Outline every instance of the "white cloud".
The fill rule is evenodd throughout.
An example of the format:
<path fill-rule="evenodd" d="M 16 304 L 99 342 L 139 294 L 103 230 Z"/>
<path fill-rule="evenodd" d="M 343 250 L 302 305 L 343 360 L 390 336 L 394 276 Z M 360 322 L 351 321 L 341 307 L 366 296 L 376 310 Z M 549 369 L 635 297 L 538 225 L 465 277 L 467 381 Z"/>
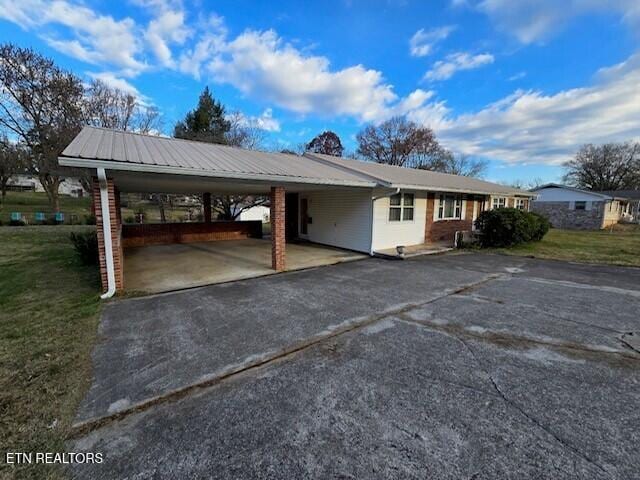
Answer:
<path fill-rule="evenodd" d="M 87 72 L 88 76 L 94 79 L 102 82 L 110 87 L 132 95 L 140 99 L 144 97 L 135 86 L 123 78 L 121 78 L 111 72 Z"/>
<path fill-rule="evenodd" d="M 426 73 L 424 78 L 431 81 L 440 80 L 446 80 L 452 77 L 458 71 L 475 69 L 494 62 L 494 56 L 488 53 L 473 55 L 463 52 L 458 52 L 447 56 L 445 61 L 439 61 L 435 62 L 431 70 Z"/>
<path fill-rule="evenodd" d="M 136 33 L 136 23 L 128 17 L 118 21 L 109 15 L 100 15 L 84 5 L 61 0 L 50 2 L 39 0 L 22 0 L 18 2 L 10 0 L 0 0 L 0 17 L 11 21 L 28 30 L 51 24 L 65 27 L 69 30 L 70 38 L 62 38 L 57 35 L 43 35 L 43 39 L 54 48 L 87 62 L 96 64 L 105 63 L 119 68 L 124 72 L 134 74 L 145 70 L 147 65 L 137 57 L 141 52 L 141 46 Z"/>
<path fill-rule="evenodd" d="M 180 10 L 168 10 L 160 13 L 156 18 L 151 20 L 145 33 L 145 37 L 156 57 L 164 67 L 174 67 L 174 63 L 170 46 L 172 44 L 182 45 L 191 33 L 190 29 L 185 26 L 185 13 Z"/>
<path fill-rule="evenodd" d="M 267 132 L 279 132 L 281 128 L 278 120 L 273 117 L 273 113 L 271 108 L 267 108 L 258 116 L 247 116 L 241 113 L 237 114 L 241 125 L 246 126 L 251 126 Z"/>
<path fill-rule="evenodd" d="M 449 25 L 451 26 L 443 26 L 426 31 L 423 29 L 418 30 L 411 38 L 409 42 L 411 56 L 422 57 L 429 55 L 432 51 L 436 43 L 437 43 L 445 39 L 455 30 L 455 26 Z"/>
<path fill-rule="evenodd" d="M 334 71 L 330 70 L 330 63 L 326 57 L 306 55 L 289 44 L 282 41 L 273 30 L 263 32 L 247 31 L 227 43 L 208 66 L 210 72 L 218 82 L 229 83 L 248 96 L 252 96 L 298 113 L 312 113 L 329 116 L 350 115 L 362 121 L 376 121 L 387 117 L 400 100 L 390 84 L 384 82 L 381 72 L 358 65 Z"/>
<path fill-rule="evenodd" d="M 635 54 L 624 63 L 599 71 L 593 85 L 564 91 L 551 95 L 535 91 L 518 91 L 477 112 L 458 116 L 454 118 L 443 115 L 435 129 L 445 144 L 451 148 L 469 154 L 504 160 L 510 163 L 535 163 L 558 164 L 569 159 L 582 144 L 615 141 L 640 140 L 640 79 L 640 54 Z"/>
<path fill-rule="evenodd" d="M 526 77 L 527 73 L 523 71 L 521 71 L 517 73 L 512 75 L 507 78 L 508 81 L 515 81 L 523 78 Z"/>
<path fill-rule="evenodd" d="M 635 28 L 640 27 L 640 2 L 636 0 L 536 0 L 482 0 L 474 4 L 476 8 L 487 15 L 502 29 L 512 34 L 522 42 L 526 44 L 544 40 L 574 17 L 591 13 L 612 13 L 620 15 L 631 26 Z"/>

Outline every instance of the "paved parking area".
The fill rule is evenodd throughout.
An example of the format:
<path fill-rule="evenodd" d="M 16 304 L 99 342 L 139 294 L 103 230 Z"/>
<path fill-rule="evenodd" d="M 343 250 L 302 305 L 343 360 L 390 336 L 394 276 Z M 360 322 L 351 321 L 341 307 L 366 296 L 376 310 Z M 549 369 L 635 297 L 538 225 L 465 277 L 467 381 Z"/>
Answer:
<path fill-rule="evenodd" d="M 589 266 L 483 254 L 457 254 L 392 261 L 373 259 L 160 296 L 115 302 L 106 309 L 101 327 L 101 342 L 94 354 L 96 380 L 78 415 L 82 432 L 69 448 L 105 453 L 104 464 L 76 467 L 72 473 L 79 478 L 528 478 L 635 478 L 640 460 L 640 354 L 632 348 L 640 331 L 640 269 Z"/>

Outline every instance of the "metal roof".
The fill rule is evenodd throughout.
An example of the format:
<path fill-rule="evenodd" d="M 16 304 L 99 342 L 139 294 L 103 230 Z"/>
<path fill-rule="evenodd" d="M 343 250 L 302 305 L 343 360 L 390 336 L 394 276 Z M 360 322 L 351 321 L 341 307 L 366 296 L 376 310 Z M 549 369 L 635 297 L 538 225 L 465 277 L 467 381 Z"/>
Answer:
<path fill-rule="evenodd" d="M 611 196 L 617 198 L 632 200 L 640 200 L 640 190 L 616 190 L 612 191 L 599 191 L 598 193 Z"/>
<path fill-rule="evenodd" d="M 588 190 L 581 189 L 574 187 L 566 185 L 554 183 L 549 183 L 547 184 L 541 185 L 530 190 L 532 192 L 536 192 L 540 190 L 550 188 L 554 188 L 568 190 L 579 193 L 590 195 L 607 200 L 613 199 L 614 197 L 606 192 L 600 192 Z"/>
<path fill-rule="evenodd" d="M 399 188 L 448 192 L 534 196 L 529 192 L 473 178 L 436 172 L 385 165 L 317 154 L 296 155 L 243 149 L 229 146 L 85 126 L 59 157 L 59 163 L 64 166 L 92 168 L 104 168 L 109 170 L 209 177 L 242 181 L 296 183 L 339 186 Z"/>
<path fill-rule="evenodd" d="M 229 146 L 157 136 L 146 135 L 109 129 L 85 126 L 62 153 L 59 159 L 60 164 L 66 166 L 95 168 L 100 167 L 113 170 L 120 170 L 193 175 L 246 180 L 256 180 L 333 185 L 375 187 L 375 182 L 366 179 L 354 172 L 349 172 L 291 154 L 274 153 L 243 149 Z"/>
<path fill-rule="evenodd" d="M 533 196 L 530 192 L 481 180 L 474 178 L 425 170 L 401 167 L 356 160 L 346 159 L 327 155 L 306 153 L 306 157 L 350 171 L 358 172 L 387 186 L 411 189 L 450 192 L 476 193 Z"/>

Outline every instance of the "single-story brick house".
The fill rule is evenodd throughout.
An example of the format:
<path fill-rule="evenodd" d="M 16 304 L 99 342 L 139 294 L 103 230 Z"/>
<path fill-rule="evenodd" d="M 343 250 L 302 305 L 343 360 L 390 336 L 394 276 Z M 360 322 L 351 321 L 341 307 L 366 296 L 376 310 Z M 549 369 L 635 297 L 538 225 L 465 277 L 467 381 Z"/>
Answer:
<path fill-rule="evenodd" d="M 472 230 L 474 220 L 483 210 L 507 206 L 528 209 L 532 193 L 468 177 L 391 166 L 315 154 L 296 155 L 246 150 L 232 147 L 90 127 L 85 127 L 58 158 L 62 166 L 88 168 L 94 172 L 94 194 L 103 285 L 109 296 L 125 287 L 124 249 L 157 244 L 170 244 L 261 237 L 255 222 L 211 222 L 210 194 L 245 194 L 270 196 L 271 249 L 271 268 L 277 272 L 287 269 L 286 245 L 300 240 L 372 255 L 382 250 L 405 246 L 444 242 L 453 243 L 456 232 Z M 204 223 L 137 225 L 122 225 L 119 201 L 119 192 L 198 193 L 203 195 Z"/>
<path fill-rule="evenodd" d="M 607 192 L 600 192 L 584 190 L 564 185 L 550 183 L 530 190 L 537 195 L 532 204 L 532 210 L 546 216 L 555 228 L 576 229 L 602 229 L 617 223 L 629 217 L 632 204 L 628 198 Z"/>

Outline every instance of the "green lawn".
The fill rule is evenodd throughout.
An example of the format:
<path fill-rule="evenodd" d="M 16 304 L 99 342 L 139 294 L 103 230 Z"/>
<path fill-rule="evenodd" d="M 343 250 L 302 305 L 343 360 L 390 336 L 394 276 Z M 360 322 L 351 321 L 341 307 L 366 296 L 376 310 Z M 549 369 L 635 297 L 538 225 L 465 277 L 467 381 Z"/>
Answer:
<path fill-rule="evenodd" d="M 90 372 L 90 353 L 96 338 L 99 308 L 99 279 L 97 267 L 87 267 L 80 264 L 69 241 L 69 232 L 92 228 L 85 226 L 33 226 L 29 227 L 0 227 L 0 443 L 3 451 L 33 452 L 64 451 L 64 440 L 67 435 L 78 404 L 89 386 Z M 0 461 L 0 477 L 33 478 L 58 478 L 64 475 L 60 469 L 45 466 L 32 466 L 15 469 L 5 466 L 3 457 Z"/>
<path fill-rule="evenodd" d="M 618 225 L 613 230 L 585 231 L 551 229 L 542 241 L 527 244 L 505 249 L 497 249 L 500 252 L 512 255 L 530 256 L 538 258 L 553 259 L 586 263 L 619 265 L 640 267 L 640 225 Z"/>
<path fill-rule="evenodd" d="M 49 205 L 48 199 L 46 193 L 34 192 L 18 192 L 8 191 L 4 203 L 0 203 L 0 221 L 5 224 L 9 221 L 11 212 L 19 212 L 26 217 L 29 223 L 35 223 L 35 212 L 43 212 L 49 216 L 54 212 Z M 75 198 L 65 195 L 60 195 L 60 211 L 65 214 L 65 220 L 69 221 L 74 214 L 82 224 L 86 216 L 90 214 L 90 207 L 91 201 L 89 197 Z"/>

